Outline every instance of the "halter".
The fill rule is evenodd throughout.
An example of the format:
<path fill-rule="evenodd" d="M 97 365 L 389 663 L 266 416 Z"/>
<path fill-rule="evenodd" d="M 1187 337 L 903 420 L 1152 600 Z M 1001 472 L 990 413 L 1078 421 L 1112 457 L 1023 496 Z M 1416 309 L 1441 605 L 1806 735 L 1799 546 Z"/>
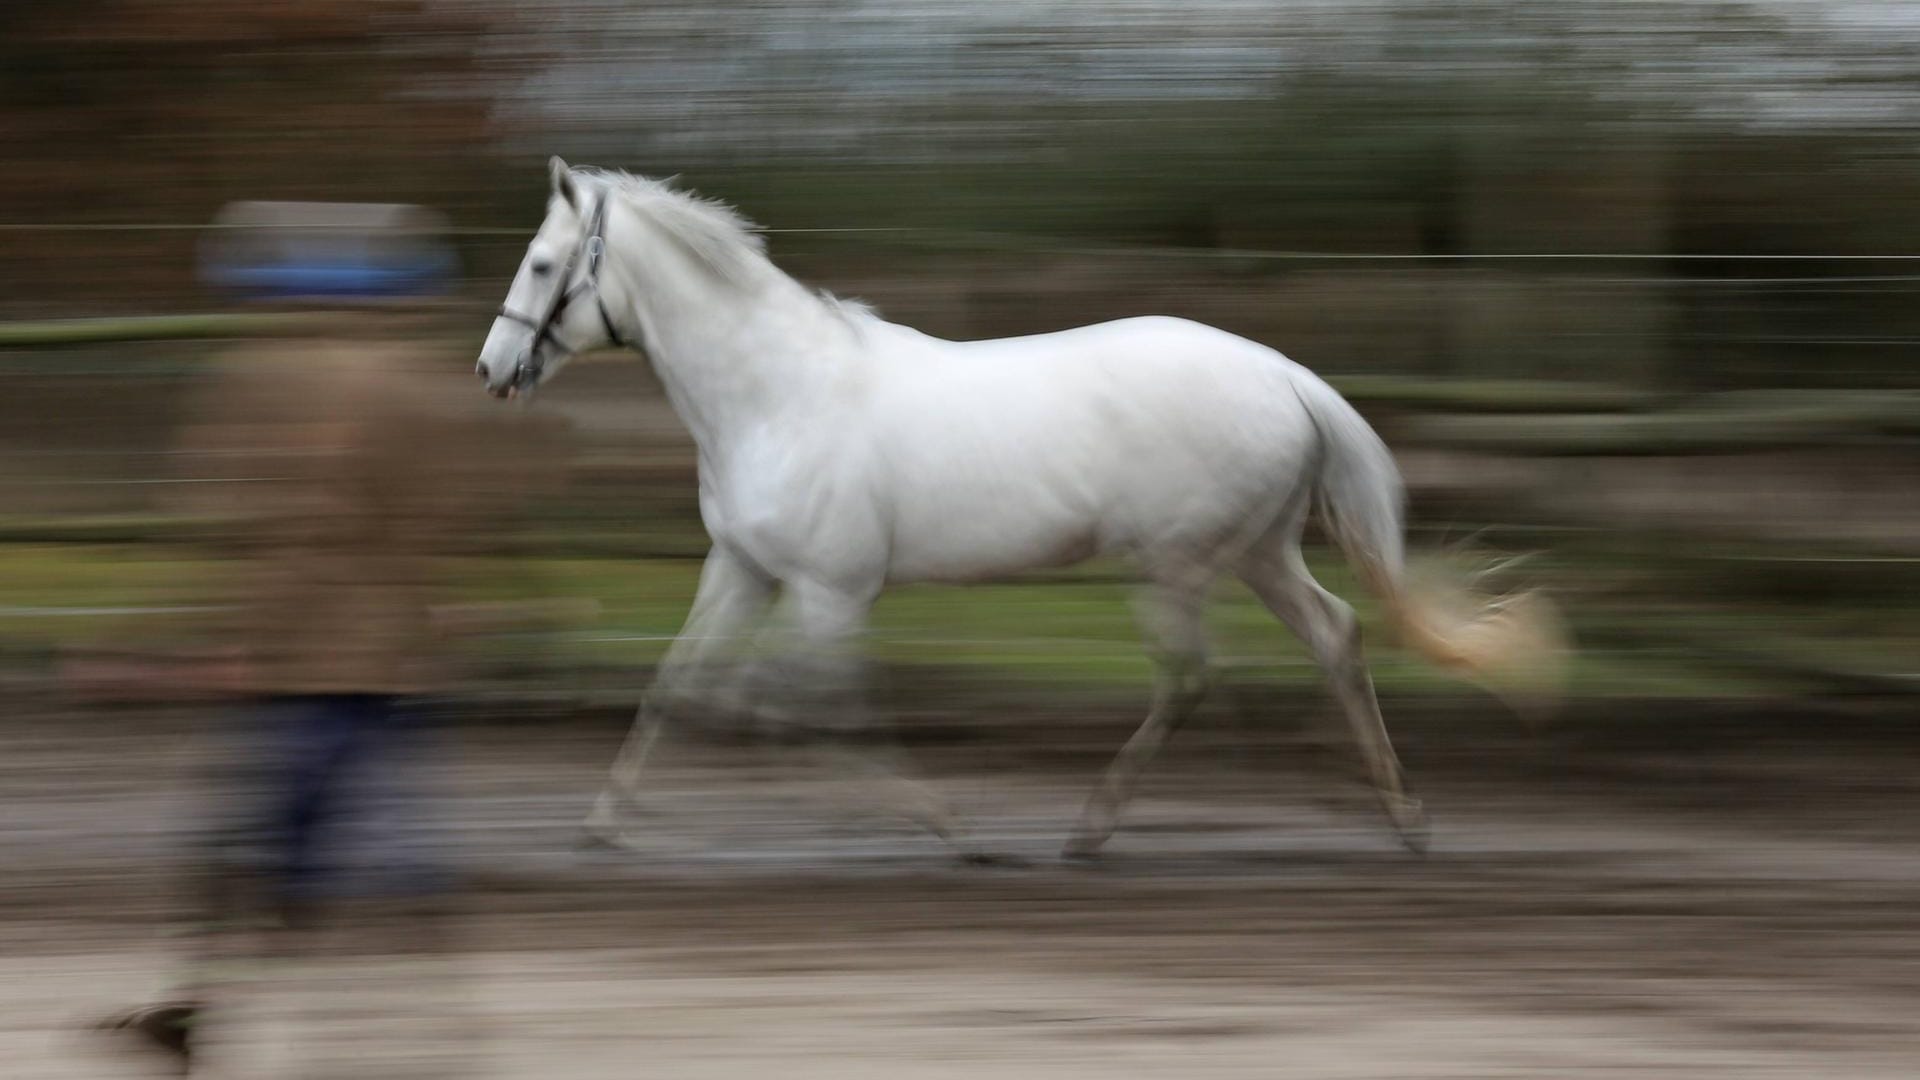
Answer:
<path fill-rule="evenodd" d="M 583 241 L 569 256 L 561 274 L 562 287 L 556 291 L 543 316 L 539 318 L 515 311 L 503 304 L 497 311 L 497 316 L 529 327 L 534 333 L 527 350 L 515 367 L 512 385 L 525 391 L 538 383 L 547 361 L 541 354 L 540 345 L 549 340 L 570 356 L 579 351 L 559 336 L 555 324 L 571 302 L 585 292 L 591 292 L 610 341 L 623 347 L 629 344 L 617 330 L 598 288 L 598 277 L 605 249 L 604 232 L 608 196 L 604 192 L 597 201 L 588 220 Z M 587 270 L 577 282 L 571 279 L 584 254 Z"/>

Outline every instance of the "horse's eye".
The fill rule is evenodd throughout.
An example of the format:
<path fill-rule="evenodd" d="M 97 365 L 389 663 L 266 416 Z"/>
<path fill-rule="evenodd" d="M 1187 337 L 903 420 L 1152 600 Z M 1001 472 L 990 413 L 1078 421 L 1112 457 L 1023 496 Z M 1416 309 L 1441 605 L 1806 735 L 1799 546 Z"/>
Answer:
<path fill-rule="evenodd" d="M 539 260 L 532 263 L 530 269 L 534 275 L 542 277 L 546 276 L 552 271 L 553 265 L 550 261 L 544 260 Z"/>

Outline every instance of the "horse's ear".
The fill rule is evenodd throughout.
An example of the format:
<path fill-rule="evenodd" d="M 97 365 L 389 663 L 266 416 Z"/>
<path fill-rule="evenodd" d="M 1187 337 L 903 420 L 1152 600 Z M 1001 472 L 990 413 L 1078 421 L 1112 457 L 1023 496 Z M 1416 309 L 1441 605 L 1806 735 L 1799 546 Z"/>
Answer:
<path fill-rule="evenodd" d="M 569 166 L 563 159 L 556 155 L 549 158 L 550 177 L 554 193 L 560 196 L 577 209 L 579 203 L 577 189 Z"/>

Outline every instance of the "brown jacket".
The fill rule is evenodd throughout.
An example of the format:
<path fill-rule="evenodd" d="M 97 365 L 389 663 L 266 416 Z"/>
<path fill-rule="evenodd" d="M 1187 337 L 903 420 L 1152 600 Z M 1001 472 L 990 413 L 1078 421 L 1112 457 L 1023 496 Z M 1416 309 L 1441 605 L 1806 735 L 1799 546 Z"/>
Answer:
<path fill-rule="evenodd" d="M 431 345 L 401 340 L 312 339 L 253 343 L 219 359 L 187 421 L 179 451 L 188 482 L 179 486 L 185 506 L 206 522 L 204 537 L 217 560 L 215 633 L 239 654 L 239 689 L 255 693 L 412 693 L 432 688 L 441 677 L 432 607 L 440 600 L 445 558 L 511 497 L 555 476 L 558 443 L 523 415 L 485 400 L 459 365 L 431 356 Z"/>

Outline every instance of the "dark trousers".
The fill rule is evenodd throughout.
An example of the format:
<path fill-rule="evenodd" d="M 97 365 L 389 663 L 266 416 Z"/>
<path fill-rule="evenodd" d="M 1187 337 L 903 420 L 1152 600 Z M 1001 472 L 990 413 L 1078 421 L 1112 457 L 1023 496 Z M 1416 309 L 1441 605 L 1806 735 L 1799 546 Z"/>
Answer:
<path fill-rule="evenodd" d="M 365 785 L 370 766 L 395 739 L 397 719 L 394 699 L 386 695 L 351 694 L 282 698 L 271 701 L 269 722 L 277 729 L 266 736 L 281 745 L 272 767 L 282 771 L 278 787 L 277 806 L 268 824 L 275 842 L 270 871 L 276 880 L 278 899 L 289 906 L 308 907 L 322 894 L 327 880 L 329 840 L 347 816 L 357 785 Z"/>
<path fill-rule="evenodd" d="M 336 885 L 338 839 L 377 777 L 390 781 L 405 773 L 396 758 L 413 734 L 410 712 L 389 694 L 329 694 L 269 697 L 256 705 L 246 721 L 258 753 L 248 771 L 250 791 L 231 791 L 246 809 L 212 836 L 210 916 L 222 921 L 263 905 L 286 915 L 306 913 Z M 417 867 L 404 869 L 421 885 L 424 874 Z"/>
<path fill-rule="evenodd" d="M 222 997 L 244 991 L 269 959 L 281 977 L 301 970 L 297 959 L 320 940 L 441 958 L 408 969 L 426 981 L 418 997 L 431 1019 L 441 1006 L 458 998 L 449 981 L 458 979 L 456 927 L 444 896 L 423 897 L 443 884 L 423 859 L 397 858 L 390 844 L 380 855 L 383 891 L 407 894 L 399 906 L 370 905 L 337 922 L 328 918 L 321 937 L 297 931 L 317 925 L 315 905 L 347 891 L 346 860 L 339 857 L 345 824 L 379 800 L 362 799 L 397 780 L 410 786 L 415 776 L 402 758 L 421 731 L 422 711 L 387 694 L 278 696 L 257 702 L 242 715 L 232 745 L 253 744 L 241 771 L 225 775 L 215 788 L 233 816 L 208 832 L 199 902 L 205 907 L 168 1003 L 192 1006 L 185 1018 L 161 1016 L 158 1039 L 188 1038 Z M 257 915 L 279 914 L 278 925 L 258 926 Z"/>

